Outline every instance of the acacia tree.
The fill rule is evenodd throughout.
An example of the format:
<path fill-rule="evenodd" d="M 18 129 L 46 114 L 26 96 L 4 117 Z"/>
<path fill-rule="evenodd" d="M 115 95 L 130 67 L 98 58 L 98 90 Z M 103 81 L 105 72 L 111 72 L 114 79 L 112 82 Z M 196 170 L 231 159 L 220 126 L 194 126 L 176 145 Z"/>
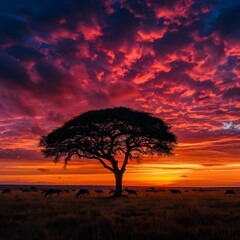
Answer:
<path fill-rule="evenodd" d="M 168 155 L 172 154 L 173 148 L 176 143 L 176 136 L 170 131 L 170 127 L 162 119 L 154 117 L 151 114 L 122 107 L 117 108 L 89 111 L 78 116 L 66 122 L 63 126 L 56 129 L 47 135 L 42 137 L 40 141 L 40 146 L 43 147 L 42 151 L 46 157 L 54 157 L 54 161 L 57 162 L 63 157 L 66 165 L 73 156 L 88 159 L 96 159 L 101 163 L 103 167 L 111 171 L 115 176 L 116 189 L 115 196 L 120 196 L 122 192 L 122 178 L 130 159 L 134 159 L 138 160 L 144 155 Z"/>

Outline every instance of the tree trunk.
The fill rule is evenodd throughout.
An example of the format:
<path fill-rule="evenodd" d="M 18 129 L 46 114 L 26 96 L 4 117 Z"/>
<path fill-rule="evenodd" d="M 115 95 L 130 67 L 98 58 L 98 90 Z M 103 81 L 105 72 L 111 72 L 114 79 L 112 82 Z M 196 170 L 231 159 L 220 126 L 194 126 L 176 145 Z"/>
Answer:
<path fill-rule="evenodd" d="M 123 172 L 122 174 L 119 170 L 119 172 L 114 172 L 116 185 L 115 192 L 114 196 L 121 196 L 122 194 L 122 182 Z"/>

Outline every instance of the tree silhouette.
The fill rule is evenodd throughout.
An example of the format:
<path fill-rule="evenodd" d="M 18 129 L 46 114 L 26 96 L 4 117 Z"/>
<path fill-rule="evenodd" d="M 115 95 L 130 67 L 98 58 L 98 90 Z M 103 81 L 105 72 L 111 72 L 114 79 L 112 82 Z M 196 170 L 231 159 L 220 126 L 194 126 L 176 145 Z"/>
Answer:
<path fill-rule="evenodd" d="M 153 116 L 148 113 L 134 110 L 122 107 L 118 107 L 108 109 L 89 111 L 78 116 L 66 122 L 62 127 L 58 128 L 47 135 L 42 137 L 40 141 L 40 146 L 43 147 L 42 151 L 46 157 L 54 157 L 54 161 L 57 162 L 63 157 L 66 165 L 73 155 L 81 158 L 96 159 L 101 163 L 103 167 L 111 171 L 115 176 L 116 187 L 115 196 L 120 196 L 122 192 L 122 178 L 129 160 L 134 159 L 139 160 L 144 155 L 168 155 L 172 154 L 173 148 L 176 143 L 176 136 L 170 131 L 170 127 L 162 120 Z"/>

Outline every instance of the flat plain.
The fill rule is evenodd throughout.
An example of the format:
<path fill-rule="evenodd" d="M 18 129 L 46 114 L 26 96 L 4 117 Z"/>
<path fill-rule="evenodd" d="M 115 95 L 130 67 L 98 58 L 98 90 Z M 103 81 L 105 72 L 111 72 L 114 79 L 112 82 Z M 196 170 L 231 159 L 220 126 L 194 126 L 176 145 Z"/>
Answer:
<path fill-rule="evenodd" d="M 19 190 L 15 190 L 10 193 L 0 194 L 0 240 L 18 240 L 22 239 L 41 240 L 101 240 L 118 240 L 122 239 L 127 240 L 209 240 L 240 240 L 240 193 L 226 195 L 223 190 L 219 191 L 199 192 L 191 191 L 178 194 L 173 194 L 168 191 L 164 192 L 150 192 L 140 191 L 137 196 L 126 196 L 119 198 L 111 198 L 108 192 L 100 194 L 90 191 L 91 197 L 82 197 L 75 199 L 76 192 L 64 192 L 58 196 L 50 196 L 44 197 L 40 190 L 36 192 L 23 192 Z"/>

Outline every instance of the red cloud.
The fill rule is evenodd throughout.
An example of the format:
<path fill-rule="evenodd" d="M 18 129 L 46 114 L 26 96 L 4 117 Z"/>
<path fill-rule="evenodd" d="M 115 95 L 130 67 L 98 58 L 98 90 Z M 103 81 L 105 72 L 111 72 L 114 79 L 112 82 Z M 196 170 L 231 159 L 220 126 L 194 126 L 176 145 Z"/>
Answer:
<path fill-rule="evenodd" d="M 210 1 L 175 0 L 151 1 L 75 1 L 66 5 L 62 0 L 53 9 L 50 4 L 40 2 L 35 5 L 29 1 L 23 1 L 21 10 L 13 5 L 1 9 L 0 70 L 0 145 L 1 149 L 0 157 L 41 158 L 37 145 L 40 136 L 59 126 L 65 121 L 82 112 L 94 109 L 123 105 L 150 112 L 170 123 L 179 138 L 179 143 L 189 144 L 202 142 L 202 145 L 195 145 L 179 148 L 180 157 L 176 157 L 175 161 L 185 161 L 189 163 L 208 161 L 205 164 L 212 164 L 212 159 L 222 165 L 227 160 L 236 161 L 238 155 L 237 150 L 239 132 L 237 128 L 226 131 L 222 128 L 222 122 L 233 122 L 234 126 L 239 125 L 239 85 L 240 63 L 239 30 L 239 3 L 219 1 L 214 4 Z M 28 17 L 22 15 L 23 11 L 28 12 Z M 36 6 L 39 12 L 36 17 Z M 226 141 L 229 137 L 233 141 Z"/>

